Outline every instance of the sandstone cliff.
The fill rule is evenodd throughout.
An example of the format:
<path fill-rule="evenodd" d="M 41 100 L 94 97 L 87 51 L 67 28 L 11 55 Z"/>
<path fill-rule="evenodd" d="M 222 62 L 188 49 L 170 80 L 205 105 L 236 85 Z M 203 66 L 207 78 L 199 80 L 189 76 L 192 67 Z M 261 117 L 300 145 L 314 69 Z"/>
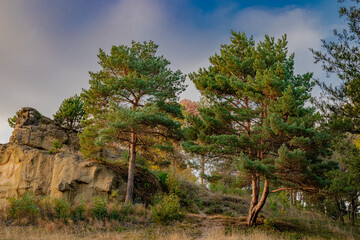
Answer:
<path fill-rule="evenodd" d="M 122 165 L 112 166 L 97 163 L 93 161 L 85 160 L 81 155 L 79 151 L 79 143 L 76 133 L 69 131 L 58 126 L 50 119 L 42 116 L 39 112 L 32 108 L 23 108 L 19 113 L 14 131 L 9 143 L 0 145 L 0 198 L 4 204 L 4 199 L 9 197 L 22 195 L 26 191 L 31 191 L 38 195 L 48 195 L 48 196 L 65 198 L 72 202 L 77 201 L 81 199 L 88 200 L 95 196 L 101 196 L 106 197 L 114 190 L 119 190 L 119 200 L 123 200 L 125 196 L 127 175 L 127 167 Z M 135 174 L 135 202 L 149 203 L 153 195 L 160 191 L 160 185 L 155 176 L 137 166 Z M 59 152 L 55 154 L 48 153 L 52 146 L 52 142 L 56 140 L 60 141 L 63 145 Z"/>

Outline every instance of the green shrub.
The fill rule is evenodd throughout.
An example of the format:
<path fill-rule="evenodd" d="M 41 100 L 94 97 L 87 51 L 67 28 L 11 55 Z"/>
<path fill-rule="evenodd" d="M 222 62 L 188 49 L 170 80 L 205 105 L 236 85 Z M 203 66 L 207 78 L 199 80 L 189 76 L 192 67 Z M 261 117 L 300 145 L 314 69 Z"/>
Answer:
<path fill-rule="evenodd" d="M 162 187 L 165 191 L 168 191 L 169 190 L 167 185 L 168 173 L 166 172 L 159 172 L 157 175 L 157 176 Z"/>
<path fill-rule="evenodd" d="M 16 124 L 16 122 L 19 111 L 17 111 L 15 115 L 12 117 L 8 118 L 8 123 L 11 128 L 15 128 Z"/>
<path fill-rule="evenodd" d="M 166 224 L 174 220 L 180 220 L 183 218 L 183 214 L 180 211 L 180 202 L 178 197 L 174 194 L 169 194 L 171 195 L 163 195 L 159 200 L 157 204 L 151 208 L 151 216 L 154 221 L 159 223 Z"/>
<path fill-rule="evenodd" d="M 275 200 L 270 199 L 269 202 L 269 209 L 273 211 L 273 212 L 277 212 L 277 201 Z"/>
<path fill-rule="evenodd" d="M 39 207 L 42 218 L 48 218 L 52 219 L 53 218 L 55 214 L 54 215 L 54 210 L 52 202 L 50 197 L 49 196 L 45 196 L 41 198 L 39 202 Z"/>
<path fill-rule="evenodd" d="M 12 198 L 7 199 L 10 204 L 9 211 L 9 215 L 14 218 L 19 219 L 24 218 L 28 218 L 32 221 L 34 221 L 37 216 L 39 215 L 40 211 L 41 210 L 37 207 L 35 198 L 34 194 L 28 192 L 24 192 L 26 193 L 21 197 L 17 199 L 12 197 Z"/>
<path fill-rule="evenodd" d="M 76 205 L 75 210 L 73 216 L 73 220 L 76 221 L 81 220 L 85 220 L 85 216 L 84 216 L 86 209 L 86 204 L 84 200 L 81 200 L 77 206 Z"/>
<path fill-rule="evenodd" d="M 55 212 L 57 217 L 62 219 L 65 223 L 70 216 L 71 211 L 70 210 L 70 205 L 68 201 L 63 199 L 58 198 L 54 198 L 52 201 Z"/>
<path fill-rule="evenodd" d="M 120 215 L 126 216 L 129 215 L 136 213 L 135 212 L 134 206 L 131 204 L 125 204 L 121 205 L 120 211 Z"/>
<path fill-rule="evenodd" d="M 232 186 L 227 186 L 220 182 L 215 182 L 217 183 L 210 183 L 209 187 L 211 191 L 220 193 L 225 194 L 229 194 L 233 195 L 242 196 L 248 195 L 247 191 L 236 186 L 236 184 L 230 185 Z"/>
<path fill-rule="evenodd" d="M 61 148 L 63 147 L 63 145 L 57 138 L 56 140 L 52 142 L 52 147 L 49 151 L 49 153 L 55 154 L 53 153 L 59 153 Z"/>
<path fill-rule="evenodd" d="M 107 215 L 107 205 L 108 203 L 106 199 L 105 198 L 97 197 L 93 199 L 93 203 L 91 209 L 92 212 L 95 218 L 100 219 L 105 219 Z"/>
<path fill-rule="evenodd" d="M 117 200 L 119 196 L 119 189 L 115 189 L 117 190 L 113 190 L 110 195 L 109 198 L 110 202 L 117 202 Z"/>
<path fill-rule="evenodd" d="M 129 216 L 135 213 L 135 209 L 133 205 L 131 204 L 121 204 L 117 202 L 113 202 L 115 203 L 111 203 L 108 205 L 109 209 L 109 219 L 120 220 L 126 220 L 128 217 Z"/>
<path fill-rule="evenodd" d="M 120 218 L 122 218 L 120 214 L 120 204 L 117 202 L 113 202 L 109 204 L 108 207 L 109 213 L 108 211 L 108 216 L 110 220 L 123 220 Z"/>
<path fill-rule="evenodd" d="M 178 195 L 178 194 L 180 190 L 180 185 L 178 180 L 174 172 L 170 172 L 167 176 L 166 182 L 168 189 L 169 193 L 171 194 Z"/>
<path fill-rule="evenodd" d="M 264 220 L 264 227 L 269 228 L 267 229 L 274 230 L 275 228 L 275 221 L 273 219 L 269 218 L 268 218 Z"/>

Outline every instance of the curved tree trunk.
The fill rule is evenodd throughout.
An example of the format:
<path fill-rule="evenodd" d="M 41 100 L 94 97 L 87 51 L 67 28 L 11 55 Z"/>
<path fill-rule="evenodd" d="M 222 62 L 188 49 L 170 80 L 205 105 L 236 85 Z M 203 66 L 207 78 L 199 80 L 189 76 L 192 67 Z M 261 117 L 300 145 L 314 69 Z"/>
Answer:
<path fill-rule="evenodd" d="M 354 198 L 353 200 L 352 198 L 351 205 L 351 225 L 353 226 L 355 225 L 355 221 L 357 212 L 357 205 Z"/>
<path fill-rule="evenodd" d="M 259 176 L 252 179 L 252 185 L 253 189 L 252 200 L 250 206 L 249 213 L 247 221 L 247 224 L 249 227 L 254 225 L 256 222 L 259 213 L 265 204 L 268 196 L 269 194 L 269 184 L 267 179 L 264 180 L 264 187 L 262 195 L 260 201 L 258 201 L 259 193 L 260 189 L 259 187 L 259 183 L 260 177 Z"/>
<path fill-rule="evenodd" d="M 125 200 L 125 204 L 128 204 L 133 202 L 133 198 L 134 180 L 134 173 L 136 157 L 136 134 L 132 132 L 131 137 L 130 154 L 130 158 L 128 172 L 128 178 L 126 194 Z"/>

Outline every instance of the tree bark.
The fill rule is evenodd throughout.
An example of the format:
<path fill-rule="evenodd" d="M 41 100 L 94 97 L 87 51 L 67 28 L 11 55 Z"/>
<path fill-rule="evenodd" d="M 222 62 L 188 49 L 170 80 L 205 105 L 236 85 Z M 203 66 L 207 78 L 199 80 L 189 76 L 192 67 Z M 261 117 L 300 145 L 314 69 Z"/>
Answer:
<path fill-rule="evenodd" d="M 247 223 L 249 227 L 253 226 L 256 222 L 259 213 L 265 204 L 268 196 L 269 194 L 269 184 L 267 179 L 265 177 L 264 183 L 264 187 L 262 195 L 260 201 L 258 201 L 259 193 L 259 178 L 261 177 L 256 177 L 256 179 L 253 178 L 252 181 L 253 190 L 252 201 L 251 201 Z"/>
<path fill-rule="evenodd" d="M 339 219 L 342 223 L 343 225 L 344 223 L 344 219 L 342 210 L 342 206 L 341 201 L 340 201 L 336 199 L 336 201 L 335 199 L 339 212 Z"/>
<path fill-rule="evenodd" d="M 134 173 L 136 157 L 136 142 L 137 138 L 135 133 L 131 133 L 130 155 L 130 158 L 128 172 L 128 178 L 126 194 L 125 200 L 125 204 L 129 204 L 133 202 L 133 198 L 134 180 Z"/>
<path fill-rule="evenodd" d="M 203 185 L 204 183 L 205 166 L 205 157 L 203 154 L 201 157 L 201 165 L 200 180 L 200 184 Z"/>
<path fill-rule="evenodd" d="M 353 226 L 355 225 L 355 221 L 357 212 L 356 209 L 357 211 L 357 206 L 355 200 L 356 199 L 352 199 L 351 204 L 351 225 Z"/>

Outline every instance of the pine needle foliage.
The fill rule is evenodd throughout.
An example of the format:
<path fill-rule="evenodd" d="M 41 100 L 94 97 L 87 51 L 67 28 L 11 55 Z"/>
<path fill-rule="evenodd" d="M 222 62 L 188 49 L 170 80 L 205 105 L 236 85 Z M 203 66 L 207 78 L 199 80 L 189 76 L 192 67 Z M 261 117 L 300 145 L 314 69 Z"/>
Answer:
<path fill-rule="evenodd" d="M 80 141 L 83 154 L 88 157 L 99 156 L 100 149 L 109 148 L 118 149 L 126 146 L 130 151 L 128 189 L 126 201 L 132 202 L 133 172 L 137 152 L 148 152 L 169 144 L 182 138 L 181 126 L 178 119 L 182 118 L 180 106 L 177 102 L 179 94 L 185 90 L 185 76 L 178 70 L 173 72 L 169 67 L 170 62 L 162 56 L 156 55 L 158 47 L 153 41 L 140 43 L 133 41 L 130 47 L 124 45 L 113 46 L 109 55 L 100 49 L 98 56 L 101 70 L 97 72 L 90 72 L 90 88 L 82 93 L 82 98 L 85 104 L 86 119 L 85 128 L 80 137 Z"/>
<path fill-rule="evenodd" d="M 193 124 L 185 130 L 185 136 L 189 139 L 182 145 L 186 151 L 201 154 L 207 153 L 218 158 L 222 165 L 226 165 L 233 169 L 236 167 L 234 173 L 251 179 L 252 199 L 249 211 L 248 224 L 253 225 L 268 196 L 274 187 L 286 188 L 315 189 L 325 184 L 324 172 L 332 167 L 323 162 L 321 157 L 328 154 L 329 135 L 316 129 L 316 124 L 320 118 L 314 108 L 305 106 L 314 85 L 311 72 L 300 75 L 294 74 L 294 54 L 288 55 L 286 35 L 276 41 L 273 37 L 265 36 L 265 40 L 256 44 L 252 37 L 248 37 L 243 33 L 232 32 L 231 43 L 220 46 L 220 52 L 209 58 L 211 66 L 190 74 L 190 78 L 201 93 L 211 104 L 207 107 L 199 108 L 200 117 L 193 116 L 188 120 Z M 263 186 L 262 194 L 259 186 Z"/>

